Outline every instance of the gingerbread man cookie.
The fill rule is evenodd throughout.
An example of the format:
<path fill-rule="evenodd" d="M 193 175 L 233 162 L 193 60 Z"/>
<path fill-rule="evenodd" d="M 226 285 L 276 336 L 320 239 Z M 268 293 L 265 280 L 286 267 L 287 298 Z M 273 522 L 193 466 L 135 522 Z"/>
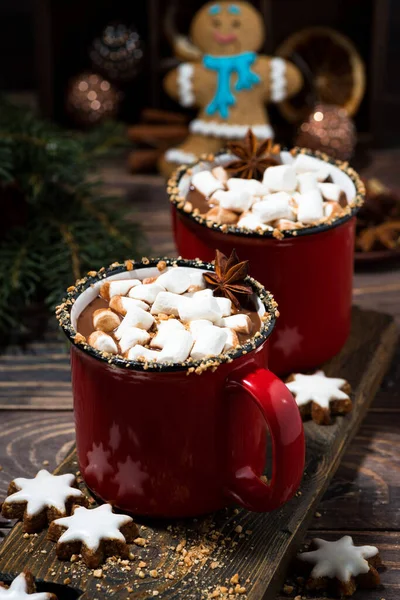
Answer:
<path fill-rule="evenodd" d="M 349 395 L 351 388 L 348 382 L 344 379 L 338 378 L 327 377 L 322 370 L 311 375 L 297 374 L 291 375 L 285 383 L 294 396 L 303 418 L 310 416 L 317 424 L 324 425 L 330 424 L 331 420 L 331 414 L 336 415 L 341 415 L 350 412 L 352 408 L 352 402 Z"/>
<path fill-rule="evenodd" d="M 293 64 L 286 60 L 257 54 L 264 41 L 264 28 L 262 15 L 248 2 L 222 0 L 206 3 L 195 15 L 190 26 L 190 36 L 193 44 L 198 48 L 201 58 L 193 61 L 193 54 L 188 55 L 192 60 L 183 63 L 167 75 L 164 81 L 165 91 L 184 107 L 199 107 L 199 114 L 190 124 L 190 136 L 178 147 L 169 149 L 160 162 L 160 168 L 164 175 L 169 176 L 177 164 L 192 163 L 201 153 L 214 153 L 226 144 L 227 140 L 242 139 L 250 127 L 259 139 L 272 138 L 273 132 L 265 106 L 269 102 L 279 102 L 295 94 L 302 87 L 302 75 Z"/>
<path fill-rule="evenodd" d="M 373 546 L 354 546 L 353 539 L 347 535 L 337 540 L 332 542 L 317 538 L 312 541 L 313 550 L 299 554 L 297 558 L 300 564 L 305 562 L 307 566 L 313 565 L 307 585 L 307 589 L 318 590 L 324 590 L 332 588 L 340 595 L 349 596 L 353 594 L 357 588 L 373 588 L 380 584 L 380 578 L 376 568 L 382 565 L 378 549 Z"/>
<path fill-rule="evenodd" d="M 51 593 L 35 593 L 36 589 L 34 579 L 32 575 L 29 571 L 25 571 L 16 577 L 10 585 L 11 586 L 6 586 L 0 583 L 0 600 L 57 600 L 56 596 Z"/>
<path fill-rule="evenodd" d="M 120 556 L 127 559 L 129 552 L 128 544 L 138 537 L 139 532 L 131 517 L 113 513 L 111 505 L 105 504 L 96 508 L 88 509 L 81 507 L 75 507 L 73 515 L 53 521 L 49 527 L 48 538 L 57 543 L 56 549 L 57 557 L 62 560 L 69 560 L 72 554 L 81 554 L 86 565 L 90 568 L 96 568 L 109 556 Z"/>
<path fill-rule="evenodd" d="M 18 478 L 10 483 L 7 497 L 2 506 L 2 515 L 9 519 L 23 519 L 23 528 L 26 533 L 33 533 L 39 531 L 55 519 L 70 514 L 72 504 L 86 504 L 87 500 L 81 491 L 75 487 L 76 483 L 74 474 L 67 474 L 56 476 L 44 469 L 39 471 L 34 479 Z"/>

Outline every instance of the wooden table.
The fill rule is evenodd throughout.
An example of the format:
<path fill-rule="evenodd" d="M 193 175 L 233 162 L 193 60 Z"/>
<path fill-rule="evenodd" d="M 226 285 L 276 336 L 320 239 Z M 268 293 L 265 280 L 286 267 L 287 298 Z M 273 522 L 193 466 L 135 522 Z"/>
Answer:
<path fill-rule="evenodd" d="M 359 593 L 356 597 L 365 600 L 398 600 L 400 592 L 400 343 L 395 359 L 364 422 L 346 454 L 320 505 L 307 537 L 323 536 L 335 538 L 349 532 L 357 543 L 378 545 L 388 570 L 382 574 L 383 590 Z M 5 497 L 8 481 L 18 476 L 32 476 L 43 466 L 51 470 L 62 460 L 74 443 L 74 429 L 69 388 L 69 368 L 57 342 L 47 347 L 40 364 L 26 355 L 15 360 L 9 354 L 0 358 L 0 498 Z M 109 186 L 126 194 L 132 205 L 131 219 L 142 222 L 153 255 L 176 255 L 170 230 L 169 209 L 165 196 L 162 179 L 154 176 L 130 176 L 122 168 L 104 167 L 103 173 Z M 354 302 L 359 305 L 393 314 L 400 323 L 400 268 L 356 273 L 354 285 Z M 399 184 L 399 176 L 395 167 L 400 151 L 378 152 L 368 170 L 368 175 L 377 175 L 392 185 Z M 48 364 L 50 358 L 57 378 L 61 375 L 66 387 L 58 386 L 56 401 L 51 391 L 51 381 L 48 390 L 35 384 L 37 373 Z M 7 533 L 11 524 L 0 517 L 0 541 Z M 30 352 L 43 353 L 43 343 L 33 344 Z M 15 391 L 5 396 L 1 390 L 11 383 Z M 283 594 L 278 600 L 288 597 Z"/>

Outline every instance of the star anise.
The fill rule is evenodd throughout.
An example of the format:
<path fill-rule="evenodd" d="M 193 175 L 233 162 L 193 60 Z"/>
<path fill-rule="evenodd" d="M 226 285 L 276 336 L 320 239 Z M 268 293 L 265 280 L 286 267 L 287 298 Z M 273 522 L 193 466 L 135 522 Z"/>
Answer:
<path fill-rule="evenodd" d="M 262 180 L 265 169 L 271 166 L 275 166 L 281 164 L 280 153 L 280 146 L 273 143 L 273 140 L 267 139 L 258 144 L 256 137 L 250 128 L 247 132 L 243 142 L 231 142 L 227 144 L 229 151 L 237 157 L 237 158 L 228 163 L 225 167 L 231 177 Z"/>
<path fill-rule="evenodd" d="M 206 282 L 213 291 L 216 296 L 224 296 L 230 299 L 239 311 L 241 307 L 241 302 L 237 296 L 250 296 L 253 292 L 252 288 L 248 285 L 246 285 L 244 281 L 248 273 L 248 261 L 240 262 L 235 250 L 232 250 L 229 260 L 221 251 L 216 250 L 215 267 L 215 272 L 208 272 L 203 275 Z"/>

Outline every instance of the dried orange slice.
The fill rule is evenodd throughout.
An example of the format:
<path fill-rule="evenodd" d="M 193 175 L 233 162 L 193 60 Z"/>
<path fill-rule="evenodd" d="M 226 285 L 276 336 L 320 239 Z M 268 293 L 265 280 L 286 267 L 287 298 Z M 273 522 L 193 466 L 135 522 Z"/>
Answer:
<path fill-rule="evenodd" d="M 305 64 L 313 78 L 316 96 L 316 101 L 343 107 L 350 116 L 355 114 L 364 95 L 365 89 L 365 69 L 364 62 L 350 39 L 333 29 L 326 27 L 311 27 L 299 31 L 288 37 L 278 48 L 276 52 L 277 55 L 290 60 L 297 56 Z M 291 123 L 298 123 L 307 118 L 311 108 L 307 99 L 308 91 L 305 87 L 295 96 L 278 104 L 278 108 L 284 117 Z"/>

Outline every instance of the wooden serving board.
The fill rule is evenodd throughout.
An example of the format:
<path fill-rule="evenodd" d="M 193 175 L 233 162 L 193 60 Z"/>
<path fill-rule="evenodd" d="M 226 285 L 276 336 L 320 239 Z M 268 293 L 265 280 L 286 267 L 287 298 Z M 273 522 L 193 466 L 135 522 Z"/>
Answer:
<path fill-rule="evenodd" d="M 321 496 L 332 477 L 349 442 L 356 432 L 390 363 L 398 335 L 396 326 L 391 317 L 376 312 L 354 309 L 351 335 L 343 351 L 324 367 L 326 374 L 345 378 L 352 384 L 354 409 L 347 417 L 338 417 L 330 427 L 318 427 L 312 421 L 305 424 L 307 447 L 306 469 L 300 490 L 292 500 L 280 509 L 271 514 L 258 514 L 230 508 L 213 515 L 184 522 L 159 522 L 137 519 L 141 535 L 146 541 L 146 546 L 132 545 L 131 550 L 136 557 L 126 565 L 116 561 L 110 561 L 104 566 L 101 579 L 97 577 L 79 561 L 73 563 L 57 561 L 53 543 L 46 540 L 46 531 L 27 539 L 23 537 L 21 524 L 16 524 L 0 547 L 0 579 L 8 580 L 25 568 L 29 568 L 46 589 L 58 594 L 59 600 L 80 597 L 85 600 L 161 598 L 165 600 L 184 599 L 227 598 L 229 595 L 216 595 L 221 586 L 236 588 L 229 581 L 235 574 L 239 574 L 240 584 L 246 591 L 234 597 L 252 600 L 272 600 L 282 584 L 288 563 L 301 542 Z M 77 472 L 78 466 L 74 450 L 57 469 L 56 473 Z M 152 577 L 149 572 L 157 568 L 158 577 Z M 139 569 L 139 561 L 144 561 L 147 565 Z M 82 483 L 81 488 L 88 493 Z"/>

